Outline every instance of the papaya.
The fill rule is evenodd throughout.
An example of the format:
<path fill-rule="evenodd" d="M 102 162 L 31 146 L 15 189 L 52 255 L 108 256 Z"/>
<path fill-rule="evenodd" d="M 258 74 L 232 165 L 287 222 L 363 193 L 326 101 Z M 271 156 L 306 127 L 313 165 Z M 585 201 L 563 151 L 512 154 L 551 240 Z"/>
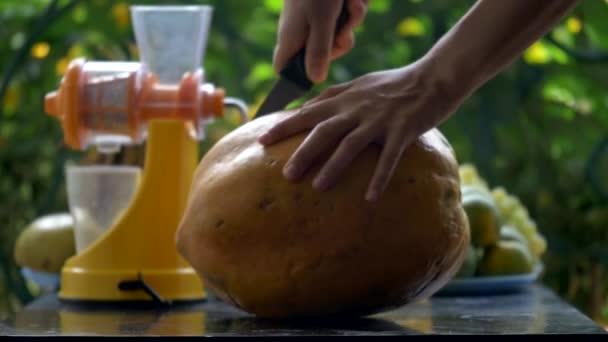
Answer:
<path fill-rule="evenodd" d="M 218 141 L 203 157 L 195 173 L 190 196 L 176 236 L 177 249 L 198 273 L 205 287 L 221 300 L 260 317 L 274 319 L 338 316 L 366 316 L 430 297 L 452 279 L 462 264 L 470 242 L 467 217 L 462 207 L 457 158 L 447 139 L 436 129 L 426 132 L 406 148 L 386 190 L 377 202 L 365 201 L 365 193 L 380 156 L 381 148 L 371 143 L 354 160 L 339 182 L 328 191 L 318 192 L 312 186 L 312 180 L 328 156 L 318 159 L 300 182 L 290 182 L 281 174 L 285 164 L 310 131 L 299 133 L 271 146 L 258 144 L 258 137 L 291 112 L 282 112 L 261 117 L 237 128 Z"/>

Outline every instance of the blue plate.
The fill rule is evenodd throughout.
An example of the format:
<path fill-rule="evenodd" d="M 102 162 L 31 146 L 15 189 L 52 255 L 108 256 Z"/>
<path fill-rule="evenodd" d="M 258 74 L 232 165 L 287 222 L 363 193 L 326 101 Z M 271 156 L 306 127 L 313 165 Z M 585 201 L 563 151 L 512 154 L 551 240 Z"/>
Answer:
<path fill-rule="evenodd" d="M 27 279 L 32 281 L 39 286 L 42 290 L 47 291 L 55 291 L 59 288 L 60 284 L 60 279 L 61 277 L 59 273 L 51 273 L 41 272 L 35 271 L 29 268 L 24 267 L 21 270 L 22 275 Z"/>
<path fill-rule="evenodd" d="M 526 290 L 537 281 L 543 270 L 543 265 L 539 264 L 532 272 L 528 274 L 504 276 L 485 276 L 466 278 L 454 278 L 439 291 L 436 294 L 436 296 L 467 296 L 484 295 L 505 294 L 519 292 Z"/>

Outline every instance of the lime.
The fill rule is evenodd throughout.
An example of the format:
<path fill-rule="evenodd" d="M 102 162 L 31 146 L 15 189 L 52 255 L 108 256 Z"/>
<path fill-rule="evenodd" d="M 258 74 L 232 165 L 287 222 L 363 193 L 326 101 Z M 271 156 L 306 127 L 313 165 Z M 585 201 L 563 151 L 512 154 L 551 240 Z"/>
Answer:
<path fill-rule="evenodd" d="M 499 241 L 496 245 L 487 249 L 485 254 L 479 265 L 479 274 L 484 276 L 525 274 L 529 273 L 533 270 L 534 262 L 533 258 L 527 246 L 517 241 Z"/>
<path fill-rule="evenodd" d="M 493 245 L 499 240 L 500 228 L 502 224 L 500 214 L 493 201 L 486 196 L 476 195 L 468 195 L 467 197 L 463 197 L 463 206 L 468 218 L 471 235 L 471 241 L 474 246 L 479 247 L 487 247 Z"/>
<path fill-rule="evenodd" d="M 473 246 L 469 245 L 469 247 L 467 250 L 464 261 L 459 270 L 455 276 L 455 278 L 462 278 L 473 277 L 477 269 L 477 261 L 478 263 L 477 253 Z"/>

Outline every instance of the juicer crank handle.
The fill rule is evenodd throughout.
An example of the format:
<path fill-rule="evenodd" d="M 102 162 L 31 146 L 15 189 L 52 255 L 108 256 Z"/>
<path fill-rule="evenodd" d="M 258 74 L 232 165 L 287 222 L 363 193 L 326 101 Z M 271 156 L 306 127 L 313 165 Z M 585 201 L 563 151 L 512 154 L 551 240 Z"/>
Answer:
<path fill-rule="evenodd" d="M 313 85 L 313 83 L 308 77 L 306 69 L 306 47 L 304 47 L 292 58 L 280 73 L 284 77 L 297 84 L 298 86 L 307 91 L 311 89 Z M 335 32 L 336 36 L 348 22 L 350 16 L 348 10 L 347 0 L 342 1 L 343 2 L 341 11 L 336 23 Z"/>
<path fill-rule="evenodd" d="M 118 284 L 119 290 L 124 291 L 133 291 L 142 290 L 148 294 L 157 305 L 161 306 L 169 306 L 173 303 L 169 300 L 165 299 L 161 296 L 148 284 L 144 281 L 140 272 L 137 280 L 127 281 L 123 281 Z"/>
<path fill-rule="evenodd" d="M 243 124 L 249 121 L 248 114 L 248 108 L 246 104 L 241 100 L 237 98 L 228 97 L 224 99 L 224 106 L 228 108 L 234 108 L 238 110 L 239 112 L 240 117 L 241 121 L 240 124 Z"/>

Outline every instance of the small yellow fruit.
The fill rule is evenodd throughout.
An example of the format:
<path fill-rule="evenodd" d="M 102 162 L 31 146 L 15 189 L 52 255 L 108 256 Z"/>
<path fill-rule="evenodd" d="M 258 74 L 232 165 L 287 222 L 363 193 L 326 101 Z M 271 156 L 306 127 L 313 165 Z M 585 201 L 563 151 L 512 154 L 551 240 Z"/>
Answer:
<path fill-rule="evenodd" d="M 524 220 L 528 220 L 529 221 L 531 220 L 527 208 L 522 205 L 518 200 L 515 201 L 519 204 L 518 205 L 513 212 L 511 216 L 514 217 L 520 217 Z"/>
<path fill-rule="evenodd" d="M 491 192 L 493 197 L 497 204 L 504 202 L 509 195 L 503 187 L 497 187 L 491 190 Z"/>
<path fill-rule="evenodd" d="M 501 202 L 496 204 L 499 206 L 501 213 L 505 219 L 510 220 L 512 216 L 516 213 L 521 204 L 514 196 L 509 195 Z"/>
<path fill-rule="evenodd" d="M 465 163 L 459 167 L 459 173 L 460 181 L 462 185 L 474 185 L 479 186 L 483 188 L 488 189 L 487 183 L 479 174 L 475 166 L 471 164 Z"/>
<path fill-rule="evenodd" d="M 532 237 L 529 243 L 531 252 L 535 258 L 535 259 L 539 259 L 545 252 L 547 247 L 547 243 L 545 238 L 541 235 L 542 234 L 537 233 L 532 236 Z"/>
<path fill-rule="evenodd" d="M 534 265 L 534 260 L 527 246 L 519 242 L 513 241 L 499 241 L 496 245 L 489 248 L 481 261 L 479 268 L 480 275 L 486 276 L 507 275 L 526 274 L 532 272 Z"/>
<path fill-rule="evenodd" d="M 512 216 L 508 222 L 522 234 L 530 244 L 531 239 L 537 232 L 537 228 L 535 223 L 528 216 L 523 214 L 523 212 L 519 212 Z"/>
<path fill-rule="evenodd" d="M 38 218 L 22 231 L 16 242 L 14 253 L 15 260 L 18 265 L 23 267 L 27 267 L 35 271 L 51 273 L 58 273 L 67 259 L 75 254 L 74 223 L 71 214 L 52 214 Z"/>

